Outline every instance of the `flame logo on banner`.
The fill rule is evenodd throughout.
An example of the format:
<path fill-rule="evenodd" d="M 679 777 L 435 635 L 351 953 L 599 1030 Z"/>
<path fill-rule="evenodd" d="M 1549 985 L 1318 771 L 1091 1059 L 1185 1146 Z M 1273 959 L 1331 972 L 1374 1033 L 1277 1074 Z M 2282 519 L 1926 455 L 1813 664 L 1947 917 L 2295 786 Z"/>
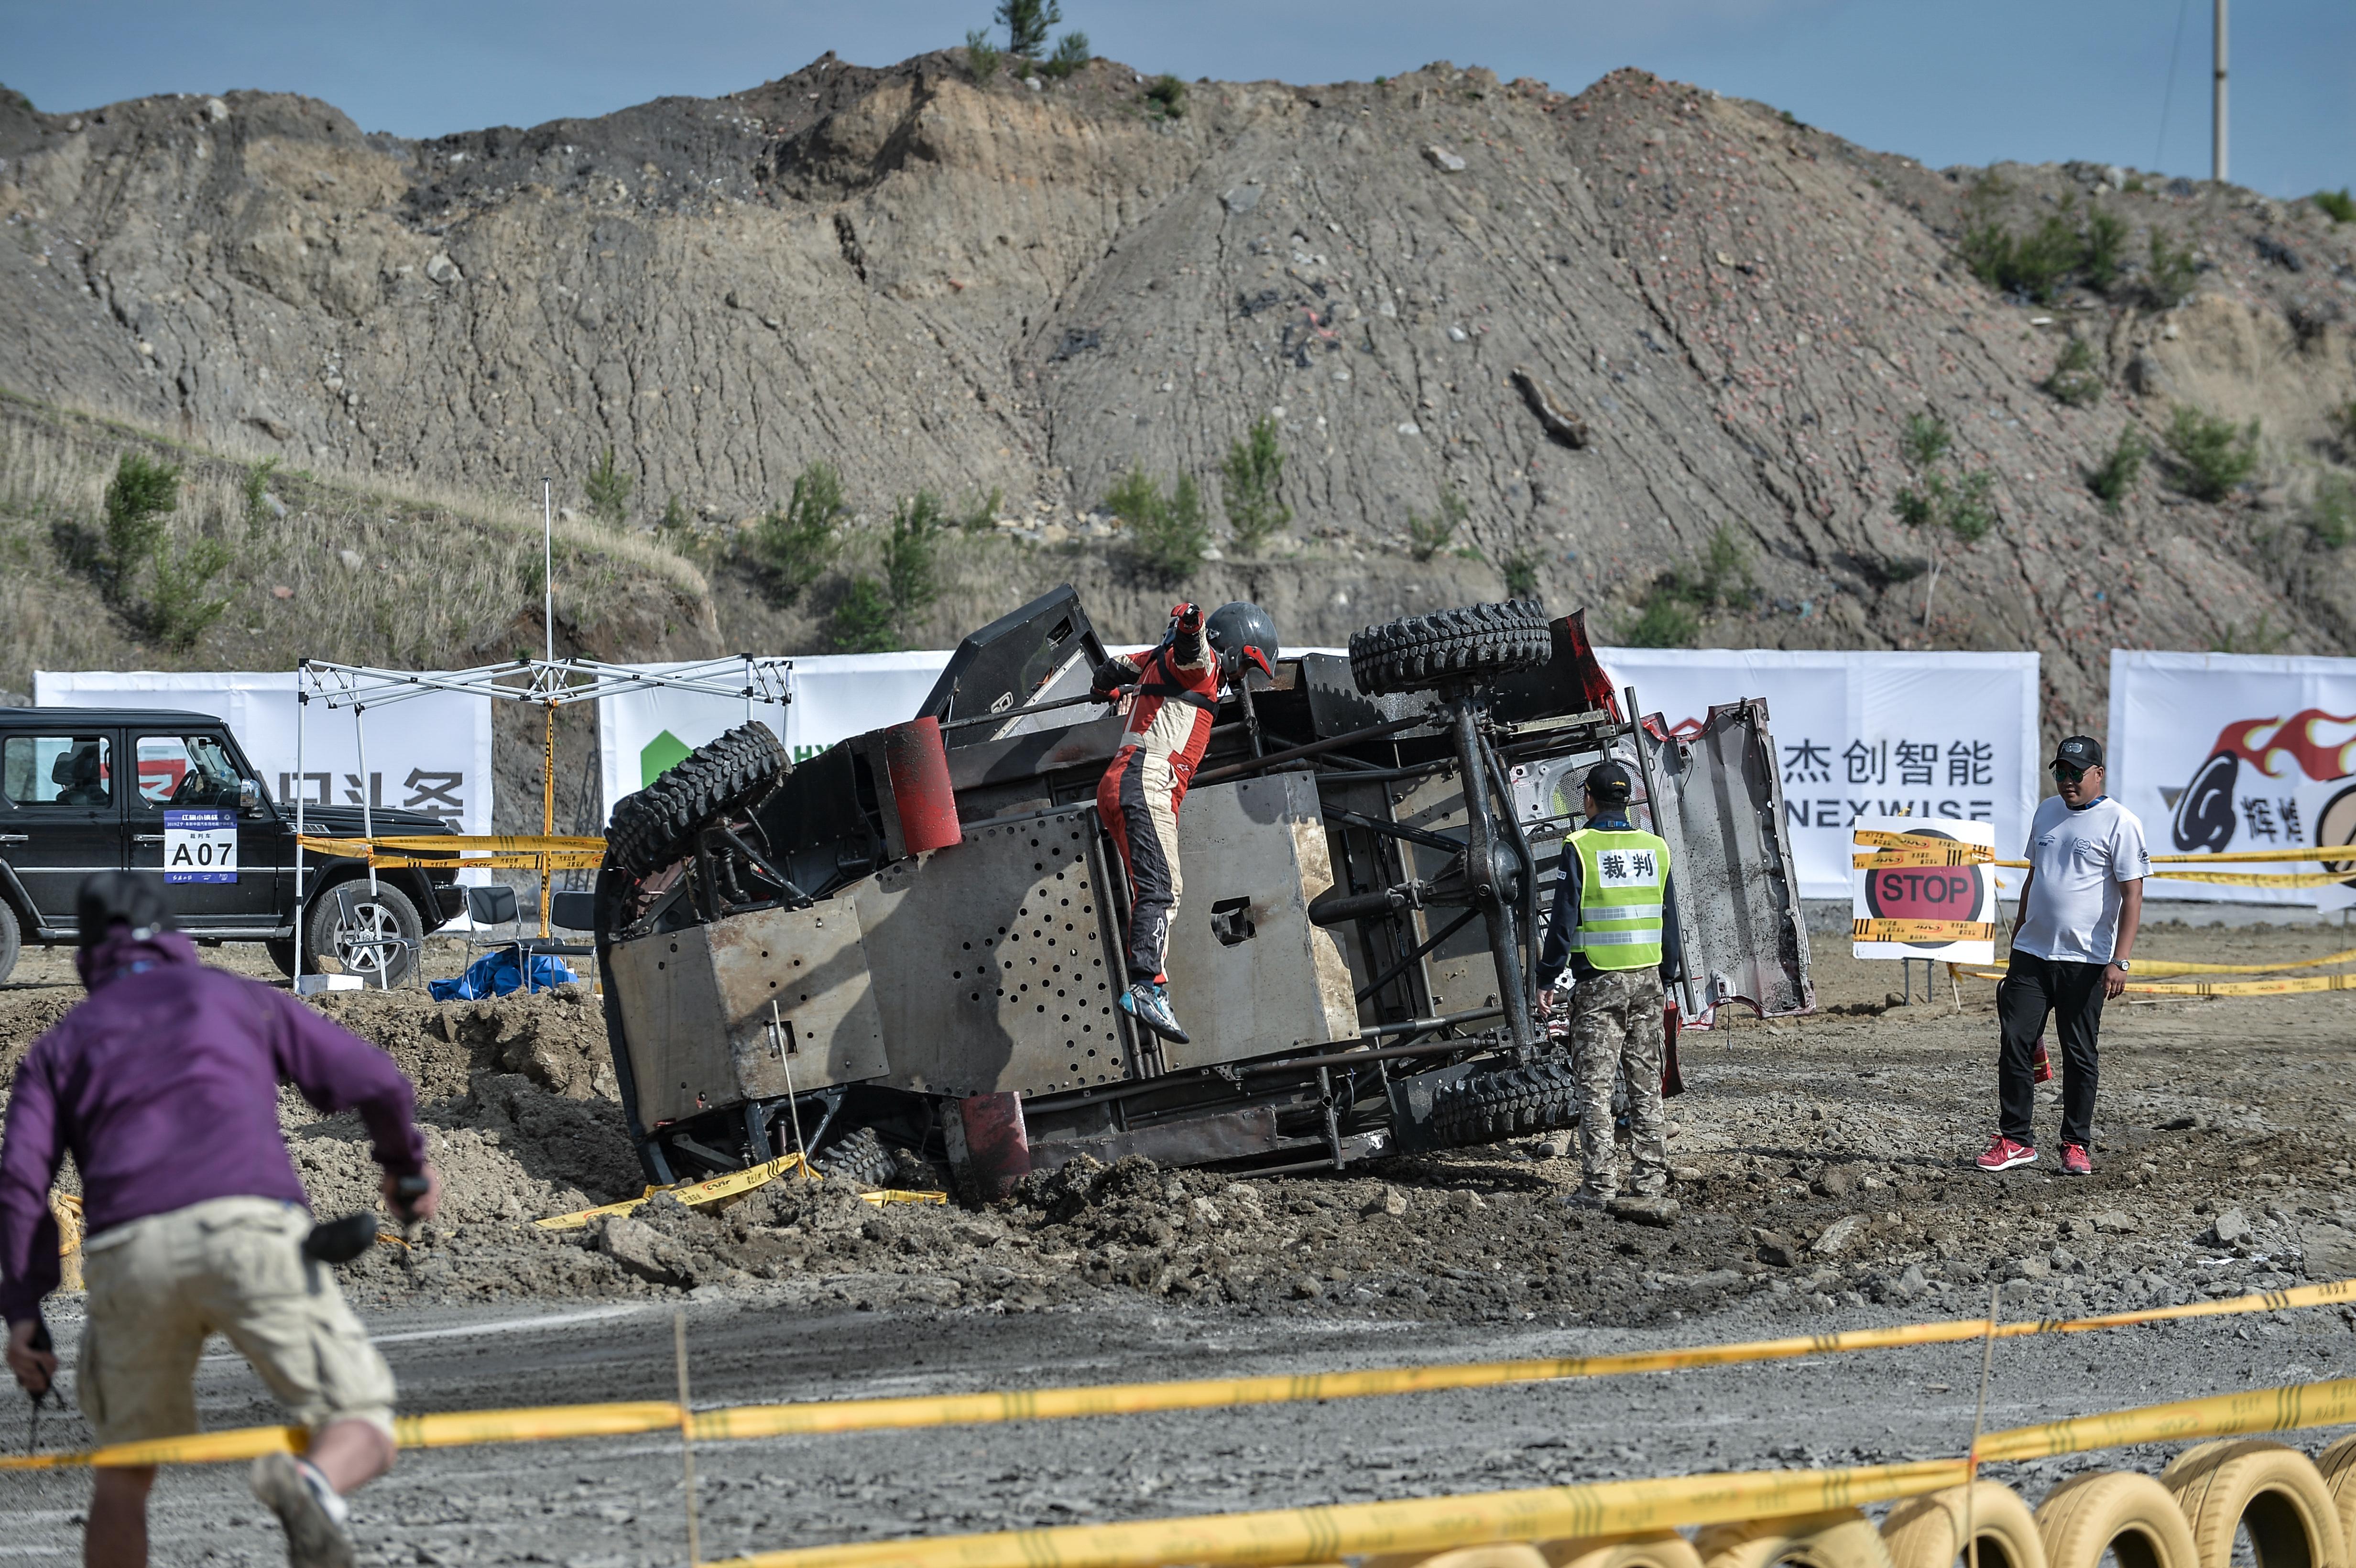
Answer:
<path fill-rule="evenodd" d="M 2283 776 L 2273 758 L 2284 753 L 2311 780 L 2330 781 L 2356 772 L 2356 715 L 2333 716 L 2319 709 L 2308 709 L 2280 721 L 2273 719 L 2236 720 L 2220 731 L 2211 753 L 2237 755 L 2271 777 Z M 2349 732 L 2334 742 L 2319 738 L 2319 725 L 2349 726 Z"/>
<path fill-rule="evenodd" d="M 2356 715 L 2337 716 L 2311 708 L 2287 718 L 2248 719 L 2230 722 L 2221 731 L 2211 751 L 2175 800 L 2170 837 L 2180 853 L 2222 852 L 2230 845 L 2237 827 L 2233 795 L 2244 762 L 2268 777 L 2284 777 L 2287 770 L 2276 763 L 2283 758 L 2311 780 L 2327 781 L 2356 773 Z M 2327 740 L 2319 731 L 2323 725 L 2350 727 L 2339 740 Z"/>

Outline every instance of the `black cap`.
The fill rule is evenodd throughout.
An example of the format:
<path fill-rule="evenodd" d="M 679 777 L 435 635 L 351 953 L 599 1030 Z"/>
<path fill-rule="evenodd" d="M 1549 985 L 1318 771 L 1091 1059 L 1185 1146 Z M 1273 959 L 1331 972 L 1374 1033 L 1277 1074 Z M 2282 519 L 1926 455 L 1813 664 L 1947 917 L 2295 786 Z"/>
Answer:
<path fill-rule="evenodd" d="M 165 903 L 160 880 L 123 871 L 104 871 L 87 877 L 77 891 L 78 946 L 86 950 L 98 946 L 115 925 L 123 925 L 141 934 L 176 928 Z"/>
<path fill-rule="evenodd" d="M 1606 759 L 1589 770 L 1584 782 L 1585 791 L 1602 805 L 1627 804 L 1633 792 L 1633 783 L 1627 770 L 1615 760 Z"/>
<path fill-rule="evenodd" d="M 2104 765 L 2104 751 L 2101 742 L 2091 737 L 2080 735 L 2067 738 L 2060 742 L 2053 759 L 2054 763 L 2068 765 L 2082 770 Z"/>

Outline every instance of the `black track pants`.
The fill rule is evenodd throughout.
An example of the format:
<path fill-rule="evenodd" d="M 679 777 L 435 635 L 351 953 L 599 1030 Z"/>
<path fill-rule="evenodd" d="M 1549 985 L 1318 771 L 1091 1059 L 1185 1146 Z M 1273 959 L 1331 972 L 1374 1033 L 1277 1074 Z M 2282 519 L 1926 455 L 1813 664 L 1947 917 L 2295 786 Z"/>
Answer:
<path fill-rule="evenodd" d="M 2051 1014 L 2059 1038 L 2063 1092 L 2060 1141 L 2092 1148 L 2091 1126 L 2098 1081 L 2097 1038 L 2104 999 L 2104 965 L 2048 959 L 2015 950 L 1997 996 L 2001 1037 L 1999 1066 L 2000 1130 L 2005 1136 L 2033 1147 L 2034 1083 L 2031 1056 Z"/>

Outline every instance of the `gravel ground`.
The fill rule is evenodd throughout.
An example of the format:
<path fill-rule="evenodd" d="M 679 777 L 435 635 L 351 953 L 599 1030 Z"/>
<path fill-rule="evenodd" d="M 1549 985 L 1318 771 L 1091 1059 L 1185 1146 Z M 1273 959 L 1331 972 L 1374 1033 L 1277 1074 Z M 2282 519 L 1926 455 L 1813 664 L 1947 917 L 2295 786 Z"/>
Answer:
<path fill-rule="evenodd" d="M 637 1229 L 567 1245 L 518 1222 L 544 1205 L 605 1199 L 634 1179 L 598 1075 L 594 1009 L 577 997 L 436 1008 L 411 997 L 337 999 L 340 1011 L 416 1074 L 454 1192 L 452 1219 L 408 1255 L 389 1247 L 348 1277 L 417 1410 L 666 1395 L 671 1309 L 689 1312 L 699 1403 L 1602 1350 L 1979 1313 L 1998 1281 L 2008 1316 L 2062 1316 L 2356 1274 L 2349 1185 L 2356 1104 L 2343 1064 L 2356 1019 L 2341 995 L 2116 1004 L 2108 1021 L 2094 1179 L 2069 1183 L 2043 1167 L 1988 1179 L 1961 1168 L 1992 1116 L 1992 987 L 1966 982 L 1963 1005 L 1888 1007 L 1892 970 L 1821 953 L 1818 1016 L 1687 1037 L 1673 1148 L 1682 1214 L 1667 1228 L 1570 1213 L 1558 1203 L 1577 1168 L 1540 1144 L 1378 1165 L 1364 1175 L 1248 1184 L 1131 1165 L 1060 1180 L 990 1211 L 853 1206 L 843 1193 L 782 1188 L 712 1220 L 661 1204 Z M 698 1456 L 707 1554 L 857 1536 L 1006 1527 L 1756 1465 L 1853 1463 L 1956 1451 L 1968 1433 L 1976 1349 L 1952 1347 L 1595 1383 L 1242 1412 L 726 1445 Z M 676 1444 L 622 1440 L 414 1456 L 363 1500 L 362 1532 L 374 1562 L 675 1561 L 682 1545 Z M 2000 1347 L 1990 1424 L 2350 1371 L 2356 1346 L 2344 1313 L 2310 1311 Z M 271 1557 L 277 1541 L 226 1468 L 174 1473 L 158 1488 L 158 1561 Z M 2251 963 L 2319 955 L 2349 943 L 2339 929 L 2159 929 L 2142 955 Z M 0 1506 L 26 1522 L 9 1555 L 70 1557 L 80 1480 L 2 1477 Z M 356 1202 L 366 1170 L 349 1127 L 290 1108 L 289 1131 L 323 1211 Z M 220 1354 L 202 1374 L 207 1425 L 272 1420 L 268 1397 L 241 1361 Z M 36 984 L 0 991 L 0 1068 L 73 993 Z M 2032 1499 L 2078 1460 L 2013 1471 Z M 51 1416 L 44 1445 L 83 1441 L 78 1418 Z M 54 1314 L 62 1341 L 79 1331 L 70 1299 Z M 2157 1465 L 2160 1451 L 2087 1461 Z"/>

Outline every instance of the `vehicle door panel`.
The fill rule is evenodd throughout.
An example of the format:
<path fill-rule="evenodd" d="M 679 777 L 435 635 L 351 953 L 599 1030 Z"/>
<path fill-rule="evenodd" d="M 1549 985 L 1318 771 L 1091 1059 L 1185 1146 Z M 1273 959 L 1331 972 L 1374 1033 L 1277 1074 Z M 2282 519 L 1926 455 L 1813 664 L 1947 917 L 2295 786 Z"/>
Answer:
<path fill-rule="evenodd" d="M 266 805 L 252 813 L 241 811 L 239 764 L 216 735 L 187 731 L 134 735 L 137 787 L 127 801 L 130 869 L 164 874 L 166 903 L 176 919 L 191 933 L 274 927 L 278 923 L 275 882 L 283 837 Z M 230 871 L 167 865 L 168 812 L 213 811 L 226 813 L 237 828 L 237 860 Z"/>
<path fill-rule="evenodd" d="M 33 905 L 42 929 L 70 933 L 75 927 L 75 896 L 83 879 L 96 871 L 122 869 L 124 864 L 117 758 L 122 737 L 115 732 L 85 729 L 68 732 L 17 731 L 0 738 L 0 848 Z"/>

